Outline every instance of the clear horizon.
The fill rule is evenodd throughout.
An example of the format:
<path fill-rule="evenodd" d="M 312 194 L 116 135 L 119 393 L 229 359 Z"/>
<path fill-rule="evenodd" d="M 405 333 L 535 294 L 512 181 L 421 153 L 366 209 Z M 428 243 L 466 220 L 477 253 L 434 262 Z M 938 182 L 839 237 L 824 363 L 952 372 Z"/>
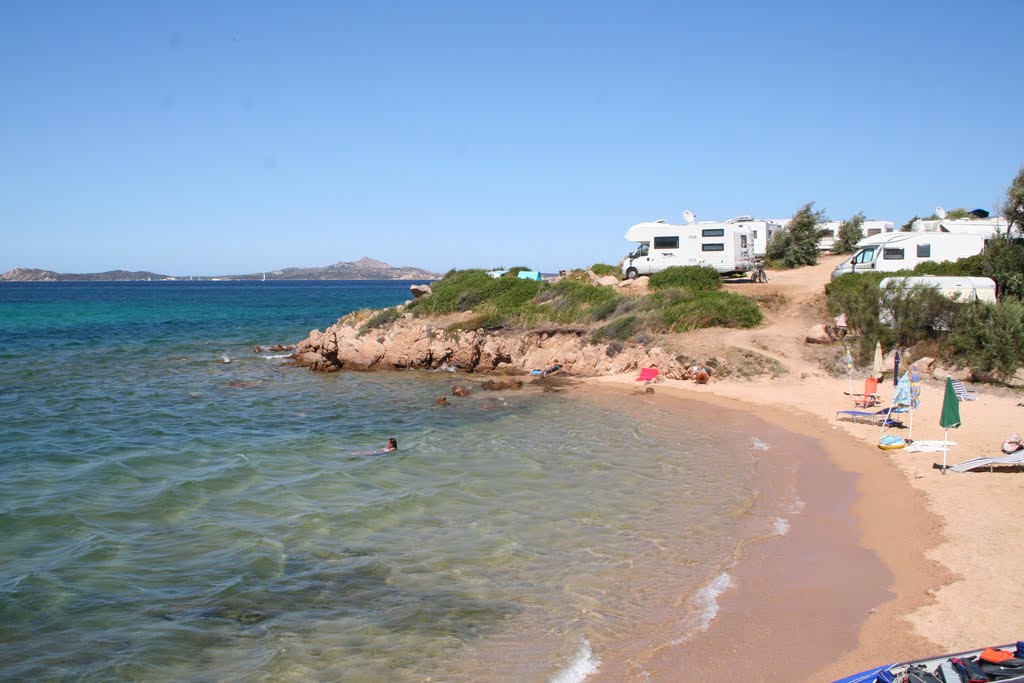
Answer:
<path fill-rule="evenodd" d="M 4 154 L 0 189 L 0 273 L 19 266 L 71 273 L 136 270 L 185 276 L 252 273 L 370 258 L 444 273 L 452 267 L 528 266 L 545 272 L 620 260 L 631 246 L 622 237 L 630 224 L 662 218 L 679 223 L 686 208 L 703 220 L 788 217 L 809 200 L 837 221 L 858 213 L 899 223 L 942 207 L 993 210 L 1024 161 L 1024 144 L 1014 124 L 1022 107 L 1017 47 L 1024 3 L 1002 0 L 968 6 L 950 2 L 771 5 L 743 1 L 696 7 L 676 3 L 395 3 L 379 6 L 333 3 L 129 3 L 11 2 L 0 5 L 0 72 L 6 96 L 0 115 Z"/>

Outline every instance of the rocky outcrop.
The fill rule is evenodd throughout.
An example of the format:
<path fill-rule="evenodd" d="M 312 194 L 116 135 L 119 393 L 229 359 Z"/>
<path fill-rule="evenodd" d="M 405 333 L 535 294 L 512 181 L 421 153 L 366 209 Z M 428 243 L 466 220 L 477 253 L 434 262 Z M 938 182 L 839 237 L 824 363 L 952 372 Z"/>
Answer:
<path fill-rule="evenodd" d="M 410 291 L 414 299 L 418 299 L 424 296 L 426 296 L 432 293 L 432 288 L 428 285 L 415 284 L 410 286 Z"/>
<path fill-rule="evenodd" d="M 684 368 L 669 351 L 658 347 L 626 346 L 611 355 L 607 344 L 591 345 L 589 332 L 584 329 L 518 330 L 495 329 L 457 330 L 436 320 L 418 319 L 407 313 L 393 323 L 366 333 L 359 332 L 363 320 L 356 315 L 348 316 L 322 332 L 318 330 L 311 331 L 309 337 L 298 344 L 293 354 L 295 363 L 318 371 L 415 368 L 432 369 L 452 366 L 462 371 L 525 374 L 534 369 L 550 367 L 556 360 L 561 366 L 560 372 L 578 376 L 596 376 L 636 371 L 641 367 L 658 366 L 665 377 L 681 378 Z"/>

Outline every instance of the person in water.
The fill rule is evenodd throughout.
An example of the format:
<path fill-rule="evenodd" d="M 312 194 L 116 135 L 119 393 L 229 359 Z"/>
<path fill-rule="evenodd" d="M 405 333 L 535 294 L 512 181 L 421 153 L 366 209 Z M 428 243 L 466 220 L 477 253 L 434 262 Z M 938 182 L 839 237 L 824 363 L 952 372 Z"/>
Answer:
<path fill-rule="evenodd" d="M 393 438 L 389 438 L 385 447 L 383 450 L 387 452 L 391 452 L 396 451 L 398 447 L 396 438 L 391 437 Z"/>
<path fill-rule="evenodd" d="M 388 439 L 386 444 L 382 449 L 371 451 L 354 452 L 349 455 L 380 455 L 397 451 L 397 439 L 392 437 Z"/>

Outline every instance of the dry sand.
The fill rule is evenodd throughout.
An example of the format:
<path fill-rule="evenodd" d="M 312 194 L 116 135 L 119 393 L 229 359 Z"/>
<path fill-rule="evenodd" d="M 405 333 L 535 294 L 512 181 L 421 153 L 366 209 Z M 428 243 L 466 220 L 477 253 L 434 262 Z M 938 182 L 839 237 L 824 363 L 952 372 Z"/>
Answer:
<path fill-rule="evenodd" d="M 828 598 L 817 592 L 811 609 L 797 585 L 784 586 L 778 595 L 766 592 L 795 573 L 809 538 L 815 543 L 830 543 L 823 527 L 815 535 L 812 520 L 791 534 L 810 534 L 801 548 L 799 537 L 765 550 L 754 550 L 737 568 L 736 587 L 722 597 L 720 615 L 698 642 L 647 652 L 631 661 L 607 662 L 597 680 L 777 680 L 792 662 L 790 680 L 828 681 L 874 665 L 1024 639 L 1024 585 L 1016 571 L 1024 564 L 1024 545 L 1018 538 L 1024 513 L 1024 467 L 943 474 L 932 466 L 943 454 L 878 450 L 879 427 L 836 420 L 836 410 L 854 408 L 847 379 L 830 376 L 816 359 L 823 350 L 803 343 L 809 326 L 824 321 L 821 291 L 837 258 L 828 256 L 819 266 L 769 274 L 769 284 L 730 283 L 732 291 L 762 295 L 773 292 L 786 298 L 755 330 L 702 330 L 669 340 L 675 350 L 700 359 L 721 354 L 728 348 L 754 350 L 775 359 L 787 369 L 783 378 L 754 380 L 725 379 L 701 386 L 673 379 L 655 384 L 656 396 L 698 399 L 726 409 L 742 409 L 781 427 L 819 440 L 831 466 L 856 477 L 857 498 L 851 510 L 860 544 L 883 562 L 888 571 L 885 597 L 873 598 L 860 587 L 860 601 L 878 606 L 861 614 L 857 636 L 847 644 L 837 634 L 831 647 L 821 646 L 822 636 L 838 632 L 836 620 L 857 619 L 835 607 L 843 602 L 846 592 L 831 586 Z M 950 464 L 985 455 L 996 455 L 1006 434 L 1024 431 L 1023 393 L 978 384 L 978 400 L 960 403 L 962 428 L 950 431 Z M 920 410 L 914 415 L 914 440 L 941 440 L 944 434 L 938 424 L 944 383 L 930 378 L 923 384 Z M 635 374 L 590 380 L 626 394 L 636 390 Z M 836 562 L 865 562 L 852 556 L 847 544 L 836 539 L 831 558 L 822 559 L 822 572 Z M 817 489 L 816 481 L 841 490 L 841 480 L 823 469 L 805 490 Z M 731 665 L 693 669 L 717 648 Z M 808 660 L 785 650 L 786 644 L 803 643 L 816 659 Z M 893 393 L 891 383 L 879 389 L 886 403 Z M 803 568 L 804 583 L 814 584 L 816 574 Z M 756 660 L 768 657 L 773 666 L 758 668 Z M 864 369 L 853 380 L 863 388 Z M 809 503 L 806 516 L 820 516 Z"/>

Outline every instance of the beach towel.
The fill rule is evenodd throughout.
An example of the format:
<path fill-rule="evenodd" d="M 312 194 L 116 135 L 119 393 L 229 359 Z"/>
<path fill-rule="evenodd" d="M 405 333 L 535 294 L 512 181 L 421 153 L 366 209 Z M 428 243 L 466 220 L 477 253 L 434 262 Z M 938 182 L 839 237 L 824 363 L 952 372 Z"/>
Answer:
<path fill-rule="evenodd" d="M 660 372 L 658 368 L 642 368 L 640 374 L 635 381 L 643 381 L 647 382 L 655 380 L 658 376 Z"/>

